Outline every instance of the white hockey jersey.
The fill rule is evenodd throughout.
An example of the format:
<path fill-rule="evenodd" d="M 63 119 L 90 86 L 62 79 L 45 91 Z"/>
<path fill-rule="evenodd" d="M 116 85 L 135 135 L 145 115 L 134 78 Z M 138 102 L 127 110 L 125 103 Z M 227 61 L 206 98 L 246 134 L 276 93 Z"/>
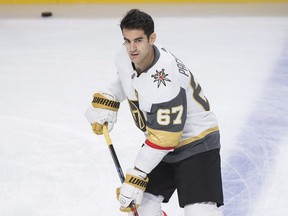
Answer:
<path fill-rule="evenodd" d="M 109 89 L 116 97 L 120 102 L 127 98 L 133 118 L 137 127 L 143 131 L 146 135 L 146 139 L 145 143 L 151 147 L 161 149 L 175 149 L 162 160 L 169 162 L 175 162 L 181 160 L 198 153 L 218 148 L 220 148 L 220 143 L 218 127 L 216 118 L 214 114 L 210 109 L 209 103 L 204 94 L 200 86 L 188 68 L 176 57 L 162 46 L 154 45 L 154 50 L 155 56 L 152 66 L 138 76 L 133 64 L 128 55 L 125 46 L 116 54 L 115 64 L 117 69 L 118 75 L 117 79 Z"/>

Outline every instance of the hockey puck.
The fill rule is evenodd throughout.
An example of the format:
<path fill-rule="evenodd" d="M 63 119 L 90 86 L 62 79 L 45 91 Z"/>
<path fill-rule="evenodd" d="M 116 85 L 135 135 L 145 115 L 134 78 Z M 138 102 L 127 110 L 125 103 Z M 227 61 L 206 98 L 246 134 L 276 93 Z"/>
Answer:
<path fill-rule="evenodd" d="M 43 17 L 51 17 L 52 16 L 52 12 L 42 12 L 41 15 Z"/>

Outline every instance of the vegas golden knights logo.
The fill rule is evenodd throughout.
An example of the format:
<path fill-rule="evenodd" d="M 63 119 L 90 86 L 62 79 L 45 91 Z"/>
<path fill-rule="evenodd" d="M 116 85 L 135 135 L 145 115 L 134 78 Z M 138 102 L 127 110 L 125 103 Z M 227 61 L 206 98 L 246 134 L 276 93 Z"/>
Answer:
<path fill-rule="evenodd" d="M 171 80 L 166 77 L 169 75 L 164 72 L 165 70 L 166 69 L 162 69 L 161 71 L 156 70 L 156 74 L 150 76 L 153 78 L 154 78 L 154 82 L 157 82 L 157 86 L 159 89 L 159 87 L 162 83 L 165 87 L 166 86 L 166 82 L 171 82 Z"/>
<path fill-rule="evenodd" d="M 130 108 L 131 113 L 133 117 L 135 123 L 138 128 L 144 132 L 146 131 L 146 121 L 143 113 L 139 108 L 139 103 L 138 101 L 134 101 L 128 100 Z"/>

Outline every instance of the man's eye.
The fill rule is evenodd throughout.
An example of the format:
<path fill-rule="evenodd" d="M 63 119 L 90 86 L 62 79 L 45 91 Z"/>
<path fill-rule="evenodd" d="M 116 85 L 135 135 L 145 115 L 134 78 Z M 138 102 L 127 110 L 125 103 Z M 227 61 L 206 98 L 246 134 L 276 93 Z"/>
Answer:
<path fill-rule="evenodd" d="M 137 43 L 139 43 L 143 40 L 141 39 L 136 39 L 135 42 Z"/>
<path fill-rule="evenodd" d="M 130 41 L 126 40 L 125 40 L 123 44 L 125 45 L 130 44 Z"/>

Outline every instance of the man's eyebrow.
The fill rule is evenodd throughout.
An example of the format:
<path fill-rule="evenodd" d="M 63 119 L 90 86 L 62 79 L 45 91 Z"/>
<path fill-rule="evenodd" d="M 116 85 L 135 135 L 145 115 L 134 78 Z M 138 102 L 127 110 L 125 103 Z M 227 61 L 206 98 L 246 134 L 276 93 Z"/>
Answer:
<path fill-rule="evenodd" d="M 141 39 L 143 39 L 143 37 L 139 37 L 132 40 L 132 41 L 133 41 Z M 131 41 L 131 40 L 128 39 L 124 37 L 124 41 L 125 40 L 129 42 Z"/>

